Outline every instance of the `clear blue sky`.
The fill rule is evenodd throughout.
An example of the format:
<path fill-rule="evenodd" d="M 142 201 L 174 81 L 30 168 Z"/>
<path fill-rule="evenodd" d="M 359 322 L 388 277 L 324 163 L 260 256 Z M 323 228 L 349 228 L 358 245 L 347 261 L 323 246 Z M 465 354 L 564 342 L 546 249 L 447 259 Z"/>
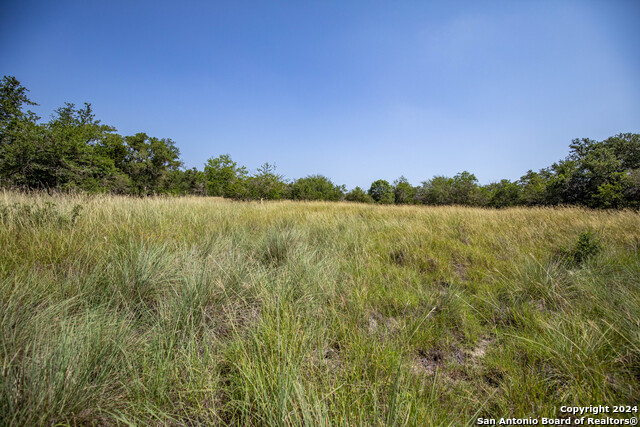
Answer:
<path fill-rule="evenodd" d="M 475 173 L 481 183 L 518 178 L 529 169 L 540 169 L 566 156 L 571 138 L 603 139 L 619 132 L 640 132 L 640 1 L 390 1 L 386 2 L 341 0 L 248 2 L 136 1 L 11 1 L 0 2 L 0 75 L 15 75 L 31 92 L 30 97 L 41 105 L 33 110 L 45 118 L 65 102 L 92 103 L 98 118 L 127 135 L 142 131 L 175 140 L 186 166 L 202 168 L 206 158 L 226 153 L 252 171 L 266 161 L 277 164 L 278 171 L 290 179 L 317 173 L 328 175 L 335 183 L 366 187 L 379 177 L 391 181 L 404 174 L 414 185 L 435 175 L 452 175 L 465 169 Z"/>

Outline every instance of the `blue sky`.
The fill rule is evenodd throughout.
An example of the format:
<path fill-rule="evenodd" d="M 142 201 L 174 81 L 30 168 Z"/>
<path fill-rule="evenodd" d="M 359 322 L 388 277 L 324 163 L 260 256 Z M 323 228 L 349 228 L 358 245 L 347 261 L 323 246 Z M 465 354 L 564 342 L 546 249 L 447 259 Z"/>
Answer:
<path fill-rule="evenodd" d="M 404 174 L 414 185 L 435 175 L 449 175 L 468 169 L 484 184 L 504 178 L 517 179 L 529 169 L 538 170 L 566 156 L 571 138 L 586 137 L 599 140 L 621 132 L 640 132 L 640 2 L 636 1 L 365 1 L 230 1 L 226 2 L 160 1 L 22 1 L 0 3 L 0 75 L 15 75 L 31 92 L 30 97 L 41 105 L 33 110 L 45 118 L 65 102 L 91 102 L 99 119 L 127 135 L 142 131 L 175 140 L 186 166 L 202 168 L 207 158 L 225 153 L 253 171 L 267 160 L 289 179 L 319 173 L 342 185 L 367 187 L 379 178 L 391 181 Z"/>

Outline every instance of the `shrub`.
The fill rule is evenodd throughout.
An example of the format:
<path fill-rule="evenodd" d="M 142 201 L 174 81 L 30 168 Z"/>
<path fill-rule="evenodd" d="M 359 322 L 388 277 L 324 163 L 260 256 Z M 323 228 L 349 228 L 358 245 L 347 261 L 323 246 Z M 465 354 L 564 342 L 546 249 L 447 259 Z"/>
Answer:
<path fill-rule="evenodd" d="M 373 198 L 366 193 L 363 189 L 359 187 L 355 187 L 355 188 L 345 195 L 345 200 L 351 202 L 370 203 L 374 202 Z"/>
<path fill-rule="evenodd" d="M 322 200 L 335 201 L 339 200 L 343 197 L 345 189 L 344 185 L 336 185 L 331 180 L 324 176 L 320 175 L 312 175 L 304 178 L 299 178 L 291 185 L 290 190 L 291 192 L 290 197 L 294 200 Z"/>
<path fill-rule="evenodd" d="M 589 258 L 600 252 L 602 248 L 600 238 L 598 238 L 596 234 L 590 231 L 586 231 L 581 233 L 572 248 L 568 249 L 564 248 L 560 250 L 560 255 L 574 265 L 579 265 L 586 261 Z"/>
<path fill-rule="evenodd" d="M 377 180 L 372 183 L 368 193 L 373 199 L 377 203 L 385 204 L 389 204 L 394 203 L 395 198 L 392 186 L 385 180 Z"/>

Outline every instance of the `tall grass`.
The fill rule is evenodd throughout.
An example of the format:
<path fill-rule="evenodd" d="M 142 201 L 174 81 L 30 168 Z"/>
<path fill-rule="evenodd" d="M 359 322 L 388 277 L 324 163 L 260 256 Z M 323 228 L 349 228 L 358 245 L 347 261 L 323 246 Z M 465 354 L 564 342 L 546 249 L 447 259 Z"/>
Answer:
<path fill-rule="evenodd" d="M 595 211 L 572 208 L 523 208 L 492 210 L 457 207 L 388 207 L 340 203 L 241 203 L 212 198 L 145 198 L 27 195 L 5 191 L 0 197 L 0 425 L 208 425 L 462 425 L 475 422 L 476 417 L 558 416 L 560 405 L 637 404 L 640 393 L 640 217 L 633 211 Z"/>

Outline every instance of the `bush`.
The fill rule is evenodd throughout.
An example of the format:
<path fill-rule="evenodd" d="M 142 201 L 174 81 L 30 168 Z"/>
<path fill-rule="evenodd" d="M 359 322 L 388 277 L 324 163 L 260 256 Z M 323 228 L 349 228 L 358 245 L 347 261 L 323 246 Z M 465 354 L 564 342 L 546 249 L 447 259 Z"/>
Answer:
<path fill-rule="evenodd" d="M 314 175 L 296 180 L 290 187 L 290 197 L 294 200 L 322 200 L 335 201 L 339 200 L 343 197 L 345 189 L 343 184 L 342 186 L 334 184 L 330 179 L 321 175 Z"/>
<path fill-rule="evenodd" d="M 374 203 L 373 198 L 366 193 L 363 189 L 359 187 L 355 187 L 355 188 L 345 195 L 345 200 L 351 202 L 370 203 Z"/>
<path fill-rule="evenodd" d="M 376 203 L 386 204 L 390 204 L 394 203 L 395 197 L 392 186 L 385 180 L 377 180 L 372 183 L 368 193 Z"/>
<path fill-rule="evenodd" d="M 586 261 L 589 258 L 599 253 L 602 250 L 600 238 L 598 238 L 596 234 L 590 231 L 585 231 L 580 234 L 573 247 L 569 249 L 564 248 L 560 250 L 560 255 L 574 265 L 580 265 Z"/>

